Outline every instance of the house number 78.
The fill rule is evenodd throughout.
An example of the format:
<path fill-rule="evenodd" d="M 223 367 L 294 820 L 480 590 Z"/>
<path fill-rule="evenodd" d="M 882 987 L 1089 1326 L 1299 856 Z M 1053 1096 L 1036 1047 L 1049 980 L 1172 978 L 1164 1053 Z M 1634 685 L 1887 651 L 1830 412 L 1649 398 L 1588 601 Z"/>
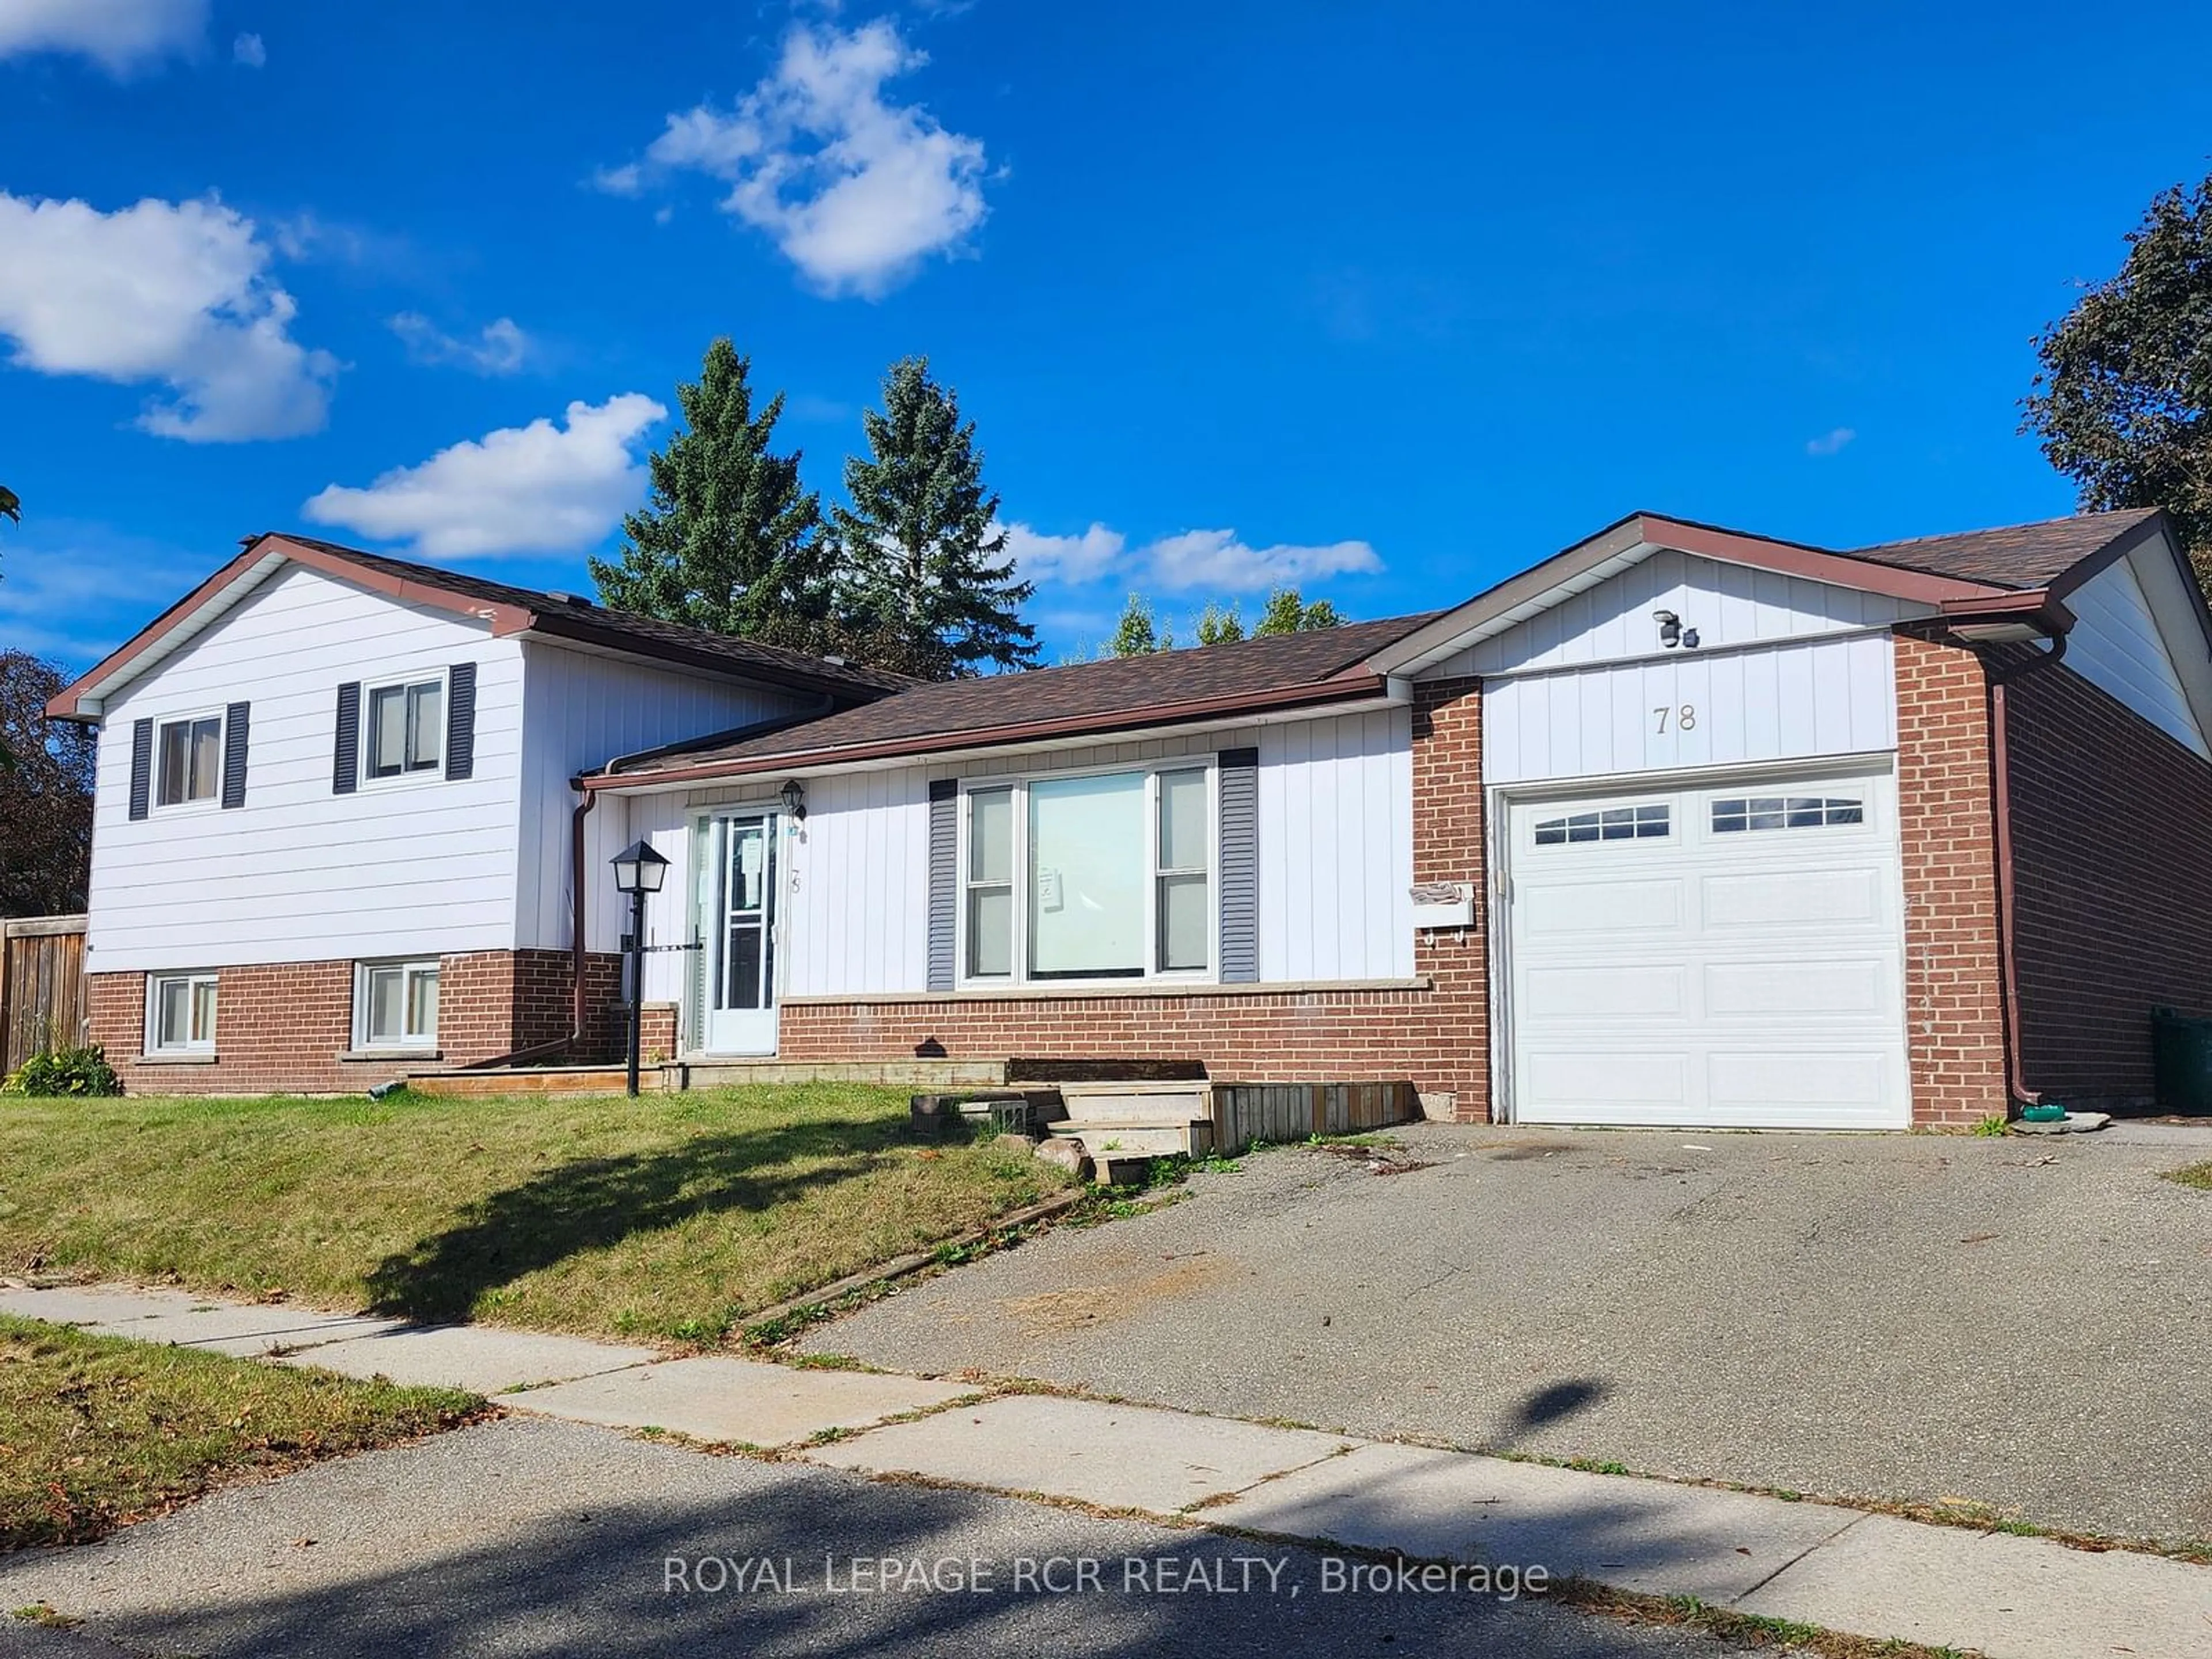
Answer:
<path fill-rule="evenodd" d="M 1659 706 L 1653 710 L 1656 721 L 1656 734 L 1664 735 L 1668 732 L 1671 718 L 1677 731 L 1694 730 L 1697 724 L 1697 711 L 1694 705 L 1684 704 L 1678 710 L 1668 706 Z"/>

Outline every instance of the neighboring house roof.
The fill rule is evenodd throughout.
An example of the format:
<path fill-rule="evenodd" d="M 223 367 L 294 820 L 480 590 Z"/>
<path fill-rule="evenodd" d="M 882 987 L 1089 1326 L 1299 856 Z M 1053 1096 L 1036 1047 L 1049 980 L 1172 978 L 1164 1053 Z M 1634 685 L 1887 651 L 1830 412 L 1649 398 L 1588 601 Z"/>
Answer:
<path fill-rule="evenodd" d="M 523 634 L 557 639 L 771 686 L 815 691 L 849 703 L 878 698 L 917 684 L 907 677 L 610 609 L 574 595 L 532 590 L 303 537 L 266 533 L 250 538 L 235 558 L 52 700 L 46 711 L 54 719 L 99 719 L 101 700 L 189 641 L 289 562 L 314 568 L 406 601 L 456 612 L 489 623 L 495 636 Z"/>
<path fill-rule="evenodd" d="M 1381 677 L 1358 671 L 1364 658 L 1430 620 L 1428 613 L 1236 642 L 914 687 L 882 701 L 787 729 L 675 746 L 588 781 L 603 787 L 796 769 L 1188 722 L 1379 696 L 1385 689 Z"/>

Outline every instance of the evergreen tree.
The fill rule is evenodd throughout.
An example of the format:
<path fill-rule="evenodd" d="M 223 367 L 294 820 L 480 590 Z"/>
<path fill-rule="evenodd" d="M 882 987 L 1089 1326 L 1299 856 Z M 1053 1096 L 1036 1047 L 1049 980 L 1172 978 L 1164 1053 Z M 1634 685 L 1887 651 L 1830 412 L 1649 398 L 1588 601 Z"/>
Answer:
<path fill-rule="evenodd" d="M 1158 629 L 1153 607 L 1142 595 L 1132 592 L 1112 638 L 1100 653 L 1103 656 L 1127 658 L 1155 653 L 1162 650 L 1173 648 L 1172 635 L 1162 636 Z"/>
<path fill-rule="evenodd" d="M 1282 587 L 1270 591 L 1261 619 L 1253 630 L 1257 637 L 1326 629 L 1341 625 L 1346 619 L 1327 599 L 1306 604 L 1299 590 L 1294 587 Z"/>
<path fill-rule="evenodd" d="M 811 649 L 830 610 L 833 588 L 830 551 L 822 540 L 818 497 L 800 485 L 799 452 L 780 456 L 769 446 L 784 401 L 780 392 L 755 411 L 749 380 L 750 362 L 721 337 L 708 348 L 699 380 L 677 388 L 685 428 L 650 459 L 651 494 L 647 506 L 624 519 L 625 542 L 618 564 L 592 558 L 589 566 L 602 601 L 613 607 L 726 634 L 762 638 Z"/>
<path fill-rule="evenodd" d="M 1236 642 L 1246 637 L 1245 630 L 1237 606 L 1232 603 L 1224 605 L 1218 601 L 1209 601 L 1195 624 L 1198 643 L 1204 646 Z"/>
<path fill-rule="evenodd" d="M 844 477 L 851 506 L 832 508 L 833 531 L 842 562 L 846 623 L 859 638 L 874 632 L 897 641 L 908 663 L 936 665 L 938 678 L 1031 666 L 1036 659 L 1036 634 L 1018 615 L 1034 586 L 1017 578 L 996 519 L 1000 498 L 986 491 L 973 422 L 962 423 L 956 394 L 931 380 L 926 357 L 910 357 L 893 365 L 884 383 L 883 410 L 863 415 L 869 455 L 848 459 Z"/>

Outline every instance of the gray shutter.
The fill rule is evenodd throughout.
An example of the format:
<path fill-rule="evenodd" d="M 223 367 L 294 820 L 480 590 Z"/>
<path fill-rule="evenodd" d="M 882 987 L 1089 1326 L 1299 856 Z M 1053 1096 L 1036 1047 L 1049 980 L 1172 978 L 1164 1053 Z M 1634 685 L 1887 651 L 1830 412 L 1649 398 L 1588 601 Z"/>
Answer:
<path fill-rule="evenodd" d="M 250 703 L 242 702 L 229 704 L 226 709 L 224 748 L 220 803 L 223 809 L 237 809 L 245 804 Z"/>
<path fill-rule="evenodd" d="M 453 665 L 450 669 L 445 775 L 448 780 L 465 780 L 472 777 L 474 726 L 477 698 L 477 664 L 471 662 Z"/>
<path fill-rule="evenodd" d="M 955 988 L 958 873 L 957 862 L 958 786 L 956 780 L 933 781 L 929 787 L 927 930 L 927 989 L 948 992 Z"/>
<path fill-rule="evenodd" d="M 1256 779 L 1259 751 L 1247 748 L 1219 751 L 1219 979 L 1224 982 L 1255 982 L 1259 980 Z"/>
<path fill-rule="evenodd" d="M 154 722 L 149 719 L 141 719 L 133 723 L 128 815 L 131 820 L 143 820 L 149 816 L 154 737 Z"/>
<path fill-rule="evenodd" d="M 361 684 L 357 682 L 343 684 L 337 688 L 337 718 L 334 751 L 333 791 L 338 794 L 356 792 L 359 780 L 359 747 L 361 720 Z"/>

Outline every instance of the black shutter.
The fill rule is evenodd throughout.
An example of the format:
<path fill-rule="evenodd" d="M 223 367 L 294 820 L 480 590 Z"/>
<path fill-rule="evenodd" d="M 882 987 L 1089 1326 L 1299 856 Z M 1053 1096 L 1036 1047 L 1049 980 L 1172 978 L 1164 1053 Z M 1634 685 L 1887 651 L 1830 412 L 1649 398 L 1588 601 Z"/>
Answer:
<path fill-rule="evenodd" d="M 132 727 L 131 773 L 128 814 L 131 820 L 142 820 L 148 817 L 150 797 L 154 735 L 154 723 L 149 718 L 136 720 Z"/>
<path fill-rule="evenodd" d="M 472 662 L 453 665 L 449 672 L 449 702 L 446 748 L 445 776 L 450 780 L 465 780 L 472 777 L 477 683 L 477 664 Z"/>
<path fill-rule="evenodd" d="M 229 704 L 226 709 L 224 748 L 220 803 L 223 809 L 240 808 L 245 804 L 250 703 L 241 702 Z"/>
<path fill-rule="evenodd" d="M 1259 979 L 1256 791 L 1258 750 L 1248 748 L 1219 751 L 1219 979 L 1224 982 L 1255 982 Z"/>
<path fill-rule="evenodd" d="M 355 793 L 359 783 L 359 745 L 361 732 L 361 684 L 356 682 L 343 684 L 337 688 L 337 718 L 334 749 L 333 792 L 338 793 Z"/>
<path fill-rule="evenodd" d="M 958 874 L 957 860 L 958 783 L 954 779 L 933 781 L 929 787 L 927 903 L 927 989 L 948 992 L 955 988 Z"/>

